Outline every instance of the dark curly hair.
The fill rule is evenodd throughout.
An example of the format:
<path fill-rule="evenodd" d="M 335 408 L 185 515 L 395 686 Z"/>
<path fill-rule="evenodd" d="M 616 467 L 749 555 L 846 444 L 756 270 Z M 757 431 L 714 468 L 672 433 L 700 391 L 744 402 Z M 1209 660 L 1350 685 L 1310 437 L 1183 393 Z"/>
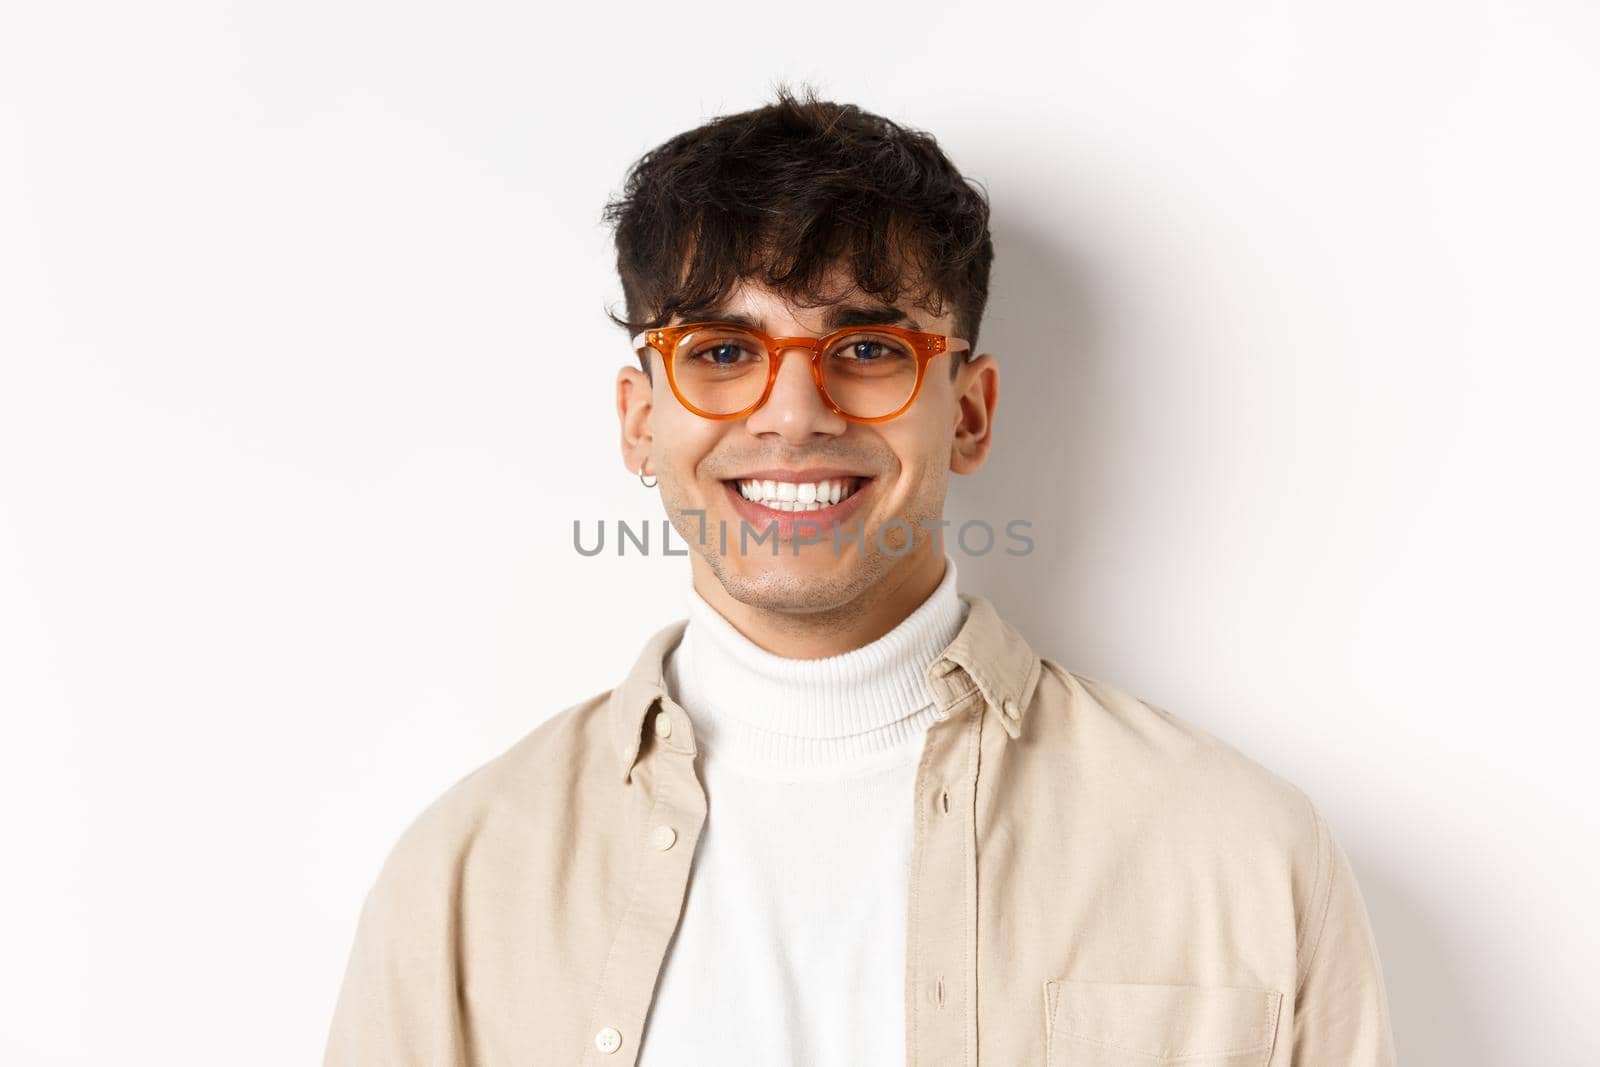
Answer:
<path fill-rule="evenodd" d="M 956 333 L 975 344 L 985 305 L 993 253 L 987 195 L 959 173 L 931 136 L 851 105 L 818 100 L 809 87 L 799 97 L 780 84 L 772 104 L 715 119 L 672 138 L 641 157 L 628 172 L 623 193 L 605 207 L 603 220 L 612 224 L 627 316 L 606 315 L 631 334 L 667 323 L 681 311 L 717 304 L 742 280 L 755 279 L 800 306 L 817 306 L 829 298 L 820 290 L 831 267 L 843 263 L 861 290 L 891 304 L 909 294 L 913 305 L 937 316 L 952 306 Z"/>

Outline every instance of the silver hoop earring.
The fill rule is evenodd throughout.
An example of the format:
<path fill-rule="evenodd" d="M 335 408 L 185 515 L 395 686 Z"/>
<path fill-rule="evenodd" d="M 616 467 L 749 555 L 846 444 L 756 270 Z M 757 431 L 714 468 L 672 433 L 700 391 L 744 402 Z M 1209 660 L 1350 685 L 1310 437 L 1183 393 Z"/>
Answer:
<path fill-rule="evenodd" d="M 644 468 L 643 463 L 638 473 L 639 479 L 642 485 L 647 488 L 653 488 L 658 484 L 659 480 L 656 476 L 651 476 L 654 480 L 647 482 L 645 481 Z"/>

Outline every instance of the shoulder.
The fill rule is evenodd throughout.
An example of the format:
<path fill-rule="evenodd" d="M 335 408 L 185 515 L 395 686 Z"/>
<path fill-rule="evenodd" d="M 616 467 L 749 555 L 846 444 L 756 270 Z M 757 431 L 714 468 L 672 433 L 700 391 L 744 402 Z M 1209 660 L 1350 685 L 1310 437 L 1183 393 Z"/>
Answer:
<path fill-rule="evenodd" d="M 1309 796 L 1295 784 L 1192 721 L 1111 683 L 1065 668 L 1048 659 L 1043 661 L 1050 710 L 1039 732 L 1045 746 L 1058 749 L 1104 795 L 1125 797 L 1127 803 L 1209 836 L 1232 838 L 1247 847 L 1294 853 L 1315 867 L 1326 862 L 1326 827 Z"/>
<path fill-rule="evenodd" d="M 1074 829 L 1138 869 L 1133 853 L 1160 867 L 1173 882 L 1197 890 L 1210 885 L 1232 907 L 1258 916 L 1285 915 L 1284 928 L 1294 929 L 1297 975 L 1304 976 L 1329 926 L 1350 938 L 1359 933 L 1359 905 L 1348 861 L 1318 806 L 1300 787 L 1190 720 L 1112 684 L 1045 661 L 1045 692 L 1031 711 L 1042 713 L 1035 732 L 1057 788 L 1068 790 L 1062 805 L 1092 813 Z"/>
<path fill-rule="evenodd" d="M 450 885 L 469 864 L 485 865 L 513 850 L 520 835 L 544 833 L 545 825 L 587 798 L 606 795 L 602 786 L 617 765 L 605 720 L 611 689 L 555 713 L 498 754 L 467 772 L 411 818 L 387 854 L 371 895 L 404 897 L 451 892 Z"/>

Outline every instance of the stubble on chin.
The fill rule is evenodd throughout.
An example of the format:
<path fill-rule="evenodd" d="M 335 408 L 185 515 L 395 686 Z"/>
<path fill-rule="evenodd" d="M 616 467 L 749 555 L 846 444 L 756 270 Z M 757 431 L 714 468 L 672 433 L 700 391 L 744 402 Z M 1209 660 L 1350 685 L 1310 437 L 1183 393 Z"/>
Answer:
<path fill-rule="evenodd" d="M 798 573 L 782 564 L 795 550 L 790 542 L 779 542 L 774 557 L 771 539 L 755 544 L 755 535 L 764 532 L 751 527 L 747 558 L 741 556 L 739 535 L 744 520 L 735 514 L 727 520 L 727 555 L 723 554 L 717 528 L 718 519 L 707 512 L 704 544 L 700 543 L 700 515 L 682 513 L 694 503 L 668 506 L 674 527 L 693 552 L 699 553 L 704 563 L 731 598 L 754 609 L 782 614 L 811 615 L 833 611 L 852 614 L 863 609 L 862 597 L 868 597 L 909 553 L 902 550 L 909 538 L 915 552 L 939 535 L 932 523 L 940 517 L 938 510 L 919 509 L 896 517 L 904 526 L 887 526 L 882 532 L 883 548 L 878 547 L 878 528 L 865 518 L 840 529 L 837 564 L 814 574 Z M 801 552 L 835 552 L 829 529 L 820 528 L 818 543 L 801 547 Z M 844 538 L 859 531 L 861 543 Z"/>

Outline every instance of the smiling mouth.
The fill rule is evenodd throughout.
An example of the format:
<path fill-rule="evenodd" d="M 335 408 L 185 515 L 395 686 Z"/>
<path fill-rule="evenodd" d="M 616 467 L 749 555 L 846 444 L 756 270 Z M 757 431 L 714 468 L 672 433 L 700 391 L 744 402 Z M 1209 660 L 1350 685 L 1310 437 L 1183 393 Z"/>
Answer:
<path fill-rule="evenodd" d="M 737 479 L 724 482 L 746 500 L 771 510 L 790 512 L 806 512 L 823 510 L 848 499 L 872 479 L 864 477 L 853 476 L 800 483 L 757 479 Z"/>

